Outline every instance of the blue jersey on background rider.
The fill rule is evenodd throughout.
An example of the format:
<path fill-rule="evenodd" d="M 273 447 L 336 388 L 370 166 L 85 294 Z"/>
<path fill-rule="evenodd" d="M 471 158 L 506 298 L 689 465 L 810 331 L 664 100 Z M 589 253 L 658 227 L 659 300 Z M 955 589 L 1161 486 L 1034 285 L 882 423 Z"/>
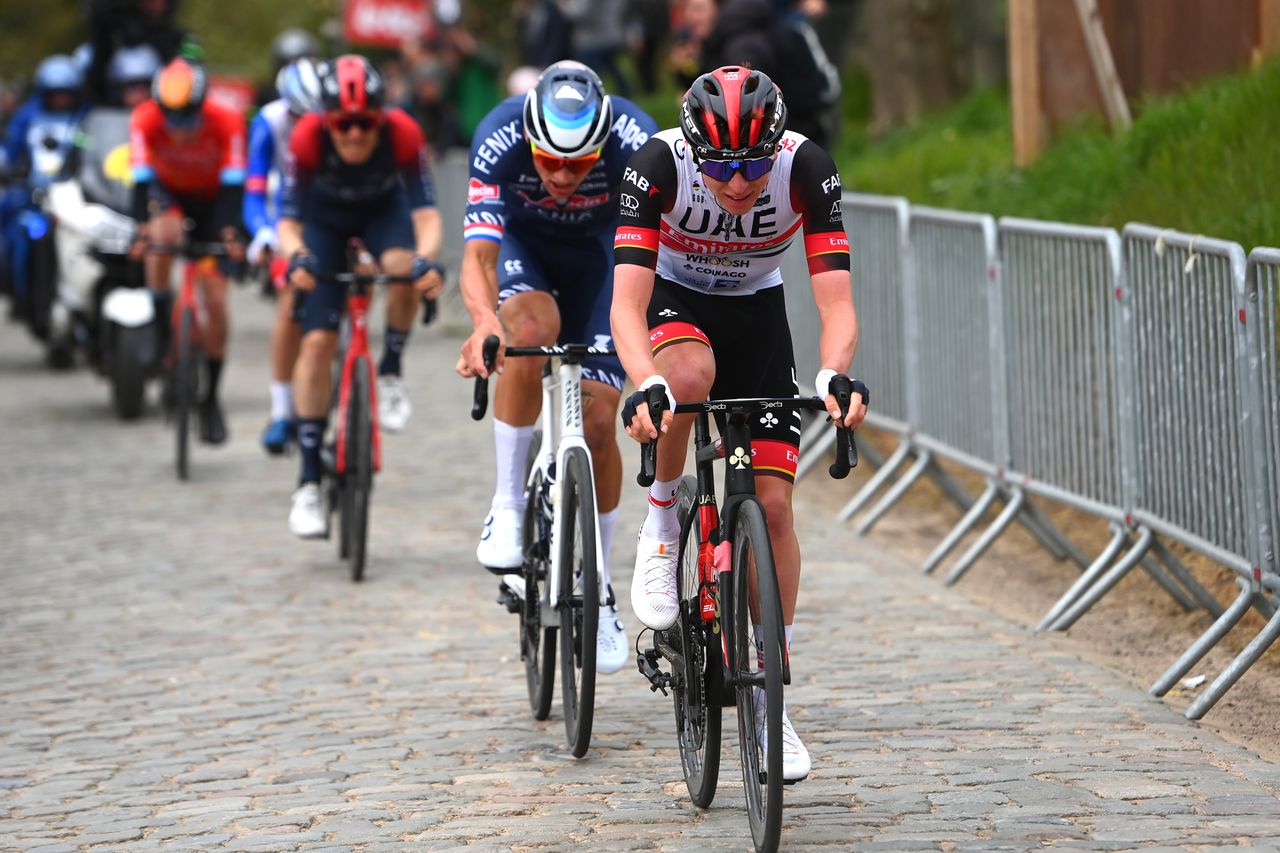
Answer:
<path fill-rule="evenodd" d="M 464 377 L 484 373 L 481 344 L 491 334 L 514 346 L 548 345 L 558 341 L 610 346 L 609 312 L 613 275 L 613 235 L 618 219 L 619 189 L 628 158 L 658 129 L 652 119 L 630 101 L 607 95 L 596 73 L 578 62 L 562 61 L 547 68 L 529 93 L 502 101 L 479 125 L 472 145 L 461 288 L 474 330 L 463 346 L 458 370 Z M 516 570 L 522 562 L 523 469 L 541 404 L 539 359 L 517 359 L 504 363 L 500 356 L 494 406 L 497 484 L 477 553 L 478 562 L 499 574 Z M 596 357 L 584 362 L 582 388 L 584 429 L 593 460 L 605 583 L 609 582 L 608 561 L 620 492 L 622 466 L 615 436 L 616 412 L 625 375 L 616 357 Z M 630 651 L 616 609 L 609 605 L 599 619 L 597 669 L 610 673 L 624 666 Z"/>
<path fill-rule="evenodd" d="M 0 207 L 0 221 L 7 253 L 6 272 L 12 282 L 16 305 L 20 304 L 27 289 L 29 248 L 32 240 L 38 239 L 43 233 L 33 233 L 37 227 L 44 229 L 43 219 L 38 227 L 34 218 L 32 190 L 45 187 L 57 177 L 74 143 L 84 113 L 83 98 L 83 72 L 70 56 L 54 55 L 43 60 L 35 70 L 33 95 L 17 110 L 7 127 L 0 166 L 12 176 L 18 178 L 5 194 Z"/>
<path fill-rule="evenodd" d="M 289 136 L 298 118 L 320 108 L 321 90 L 316 63 L 305 57 L 287 64 L 277 73 L 276 86 L 279 97 L 263 106 L 249 128 L 248 167 L 243 208 L 244 225 L 253 237 L 248 249 L 248 260 L 255 266 L 268 264 L 268 275 L 277 291 L 277 313 L 271 335 L 270 354 L 272 377 L 270 388 L 270 418 L 262 437 L 262 444 L 269 454 L 281 454 L 293 437 L 292 373 L 301 341 L 300 315 L 295 309 L 298 304 L 283 275 L 288 260 L 279 254 L 276 224 L 279 214 L 285 162 L 289 148 Z"/>

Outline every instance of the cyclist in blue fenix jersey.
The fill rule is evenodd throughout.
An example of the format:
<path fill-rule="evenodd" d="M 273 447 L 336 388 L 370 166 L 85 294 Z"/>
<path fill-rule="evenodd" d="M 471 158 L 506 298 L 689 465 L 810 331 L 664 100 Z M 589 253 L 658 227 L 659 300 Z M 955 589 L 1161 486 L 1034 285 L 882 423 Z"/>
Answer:
<path fill-rule="evenodd" d="M 620 186 L 628 158 L 658 130 L 654 121 L 631 101 L 607 95 L 597 75 L 580 62 L 562 61 L 547 67 L 532 91 L 506 99 L 479 124 L 472 147 L 460 288 L 474 327 L 463 346 L 457 369 L 462 376 L 486 375 L 480 350 L 485 337 L 496 334 L 507 346 L 535 346 L 575 341 L 601 347 L 612 346 L 609 320 L 613 275 L 613 232 L 618 220 Z M 505 364 L 500 356 L 493 409 L 498 481 L 477 553 L 478 562 L 499 574 L 516 571 L 522 562 L 521 536 L 524 502 L 523 470 L 541 405 L 539 359 L 515 359 Z M 614 427 L 624 375 L 617 357 L 594 357 L 584 361 L 582 390 L 584 430 L 592 454 L 605 583 L 609 583 L 608 558 L 619 502 L 622 467 Z M 626 635 L 614 606 L 601 611 L 598 633 L 597 670 L 615 672 L 629 659 Z"/>

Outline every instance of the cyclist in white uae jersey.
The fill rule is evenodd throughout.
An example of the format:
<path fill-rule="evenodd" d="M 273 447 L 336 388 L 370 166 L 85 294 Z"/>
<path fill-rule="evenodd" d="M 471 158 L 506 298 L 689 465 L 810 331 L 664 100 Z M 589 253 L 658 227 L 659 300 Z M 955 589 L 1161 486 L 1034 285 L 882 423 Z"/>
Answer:
<path fill-rule="evenodd" d="M 670 401 L 796 395 L 794 362 L 778 265 L 793 238 L 803 230 L 813 294 L 823 324 L 818 348 L 823 368 L 814 381 L 833 418 L 842 419 L 834 398 L 826 392 L 831 378 L 847 370 L 857 344 L 857 321 L 852 301 L 848 241 L 842 225 L 839 176 L 829 154 L 801 135 L 785 132 L 786 110 L 781 95 L 766 74 L 739 67 L 725 67 L 697 78 L 684 99 L 680 128 L 659 133 L 632 158 L 624 176 L 620 224 L 615 237 L 615 286 L 611 314 L 614 341 L 625 369 L 641 390 L 629 400 L 623 415 L 630 436 L 641 442 L 665 435 L 658 445 L 657 476 L 649 494 L 649 512 L 639 537 L 631 600 L 640 620 L 655 630 L 671 627 L 677 616 L 675 561 L 679 530 L 675 502 L 693 418 L 666 413 L 656 429 L 641 402 L 645 388 L 664 386 Z M 798 454 L 799 423 L 767 414 L 751 425 L 756 488 L 766 512 L 782 598 L 785 632 L 790 645 L 801 561 L 790 505 Z M 791 782 L 806 777 L 811 761 L 784 711 L 784 777 Z M 858 394 L 842 425 L 856 427 L 865 415 L 865 401 Z"/>

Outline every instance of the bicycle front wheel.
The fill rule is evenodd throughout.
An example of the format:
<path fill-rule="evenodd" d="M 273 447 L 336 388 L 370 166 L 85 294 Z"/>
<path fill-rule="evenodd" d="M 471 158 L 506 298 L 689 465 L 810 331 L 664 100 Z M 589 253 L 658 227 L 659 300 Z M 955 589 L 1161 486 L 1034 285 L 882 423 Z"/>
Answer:
<path fill-rule="evenodd" d="M 681 481 L 677 495 L 677 508 L 682 530 L 678 572 L 679 578 L 680 611 L 678 625 L 667 633 L 670 642 L 682 656 L 684 666 L 673 666 L 672 692 L 674 703 L 677 738 L 685 781 L 693 803 L 702 808 L 709 807 L 715 796 L 720 758 L 722 710 L 708 700 L 708 654 L 719 655 L 718 643 L 708 643 L 707 625 L 701 618 L 701 579 L 699 567 L 699 547 L 703 534 L 696 505 L 697 481 L 693 476 L 687 476 Z"/>
<path fill-rule="evenodd" d="M 596 522 L 596 506 L 589 462 L 584 448 L 569 448 L 565 457 L 560 508 L 562 527 L 557 546 L 560 550 L 559 605 L 562 696 L 567 741 L 573 755 L 581 758 L 588 749 L 593 719 L 597 628 L 599 613 L 599 597 L 595 532 Z"/>
<path fill-rule="evenodd" d="M 730 621 L 725 627 L 732 648 L 742 770 L 748 814 L 755 848 L 760 853 L 774 853 L 777 849 L 781 826 L 783 781 L 782 768 L 782 727 L 783 695 L 782 650 L 783 634 L 780 599 L 774 562 L 764 513 L 757 501 L 748 498 L 739 505 L 733 526 L 732 543 L 733 590 Z M 759 641 L 756 637 L 750 606 L 750 579 L 754 573 L 758 594 Z"/>
<path fill-rule="evenodd" d="M 553 693 L 556 653 L 555 626 L 542 626 L 542 600 L 550 564 L 549 535 L 551 519 L 543 507 L 543 491 L 548 487 L 539 472 L 527 490 L 522 539 L 524 557 L 522 571 L 525 585 L 520 614 L 521 656 L 525 666 L 529 701 L 534 718 L 541 721 L 549 716 Z M 541 443 L 540 430 L 535 432 L 525 466 L 525 482 L 529 483 Z"/>
<path fill-rule="evenodd" d="M 347 412 L 346 459 L 346 479 L 348 520 L 347 531 L 349 539 L 348 547 L 352 580 L 358 582 L 363 579 L 366 560 L 369 506 L 373 472 L 372 447 L 371 401 L 368 364 L 364 357 L 358 357 L 353 364 L 351 395 Z"/>
<path fill-rule="evenodd" d="M 191 416 L 194 408 L 198 382 L 198 352 L 194 340 L 194 310 L 185 307 L 181 313 L 175 350 L 176 357 L 170 378 L 176 442 L 176 470 L 178 478 L 185 481 L 189 475 L 189 455 L 191 424 Z"/>

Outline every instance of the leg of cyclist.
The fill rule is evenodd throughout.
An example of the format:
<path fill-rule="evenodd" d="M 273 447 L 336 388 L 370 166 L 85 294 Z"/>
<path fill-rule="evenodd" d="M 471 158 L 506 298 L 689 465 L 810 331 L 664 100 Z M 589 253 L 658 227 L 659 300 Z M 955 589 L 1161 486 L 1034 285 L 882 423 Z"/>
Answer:
<path fill-rule="evenodd" d="M 145 279 L 151 291 L 155 304 L 159 352 L 161 358 L 167 354 L 171 328 L 171 312 L 173 301 L 170 283 L 174 260 L 174 255 L 171 248 L 168 252 L 147 251 L 144 260 Z M 183 239 L 183 213 L 165 196 L 161 196 L 162 212 L 153 214 L 147 224 L 147 239 L 150 243 L 165 247 L 177 247 Z M 153 195 L 161 191 L 153 184 Z"/>
<path fill-rule="evenodd" d="M 322 537 L 327 527 L 327 512 L 320 488 L 323 471 L 321 453 L 332 395 L 332 367 L 338 344 L 337 332 L 344 307 L 345 292 L 342 284 L 323 278 L 345 268 L 346 233 L 338 229 L 322 228 L 309 220 L 304 226 L 304 241 L 317 260 L 321 276 L 313 290 L 306 294 L 302 314 L 302 337 L 299 355 L 294 367 L 293 380 L 300 461 L 299 485 L 292 495 L 289 522 L 291 532 L 302 538 Z"/>
<path fill-rule="evenodd" d="M 390 432 L 398 432 L 404 429 L 412 413 L 412 407 L 402 379 L 402 356 L 411 330 L 416 319 L 419 305 L 419 296 L 413 287 L 393 286 L 387 290 L 383 353 L 378 365 L 378 394 L 379 422 L 382 428 Z M 411 274 L 413 253 L 409 248 L 391 248 L 380 255 L 380 268 L 386 275 L 405 276 Z"/>
<path fill-rule="evenodd" d="M 535 358 L 513 358 L 507 360 L 494 389 L 494 428 L 497 477 L 491 506 L 477 550 L 477 559 L 483 565 L 500 573 L 519 568 L 523 559 L 521 542 L 525 498 L 524 467 L 541 407 L 541 382 L 542 360 Z M 551 293 L 530 289 L 514 292 L 504 289 L 500 297 L 499 310 L 508 346 L 542 346 L 554 344 L 560 332 L 560 312 Z"/>
<path fill-rule="evenodd" d="M 664 629 L 672 626 L 678 617 L 678 594 L 676 586 L 676 565 L 679 534 L 676 499 L 695 416 L 685 415 L 676 417 L 658 445 L 656 476 L 648 494 L 648 512 L 638 538 L 635 573 L 632 580 L 632 604 L 638 618 L 652 629 Z M 716 373 L 715 357 L 705 338 L 661 343 L 655 351 L 655 365 L 670 384 L 670 389 L 676 400 L 703 400 L 708 398 Z"/>
<path fill-rule="evenodd" d="M 494 428 L 496 473 L 495 490 L 476 553 L 478 562 L 498 574 L 517 569 L 522 564 L 522 532 L 525 497 L 524 467 L 541 407 L 541 361 L 535 358 L 515 358 L 506 360 L 503 372 L 497 376 L 494 392 Z M 547 346 L 557 341 L 562 327 L 560 310 L 540 261 L 526 241 L 509 228 L 504 232 L 497 254 L 487 253 L 479 266 L 490 265 L 497 284 L 497 311 L 508 346 Z"/>
<path fill-rule="evenodd" d="M 226 441 L 227 432 L 218 397 L 218 392 L 228 336 L 227 295 L 228 282 L 226 277 L 214 262 L 202 262 L 197 274 L 197 284 L 200 289 L 205 310 L 205 321 L 203 325 L 203 345 L 206 364 L 206 380 L 203 397 L 200 401 L 200 435 L 202 440 L 210 444 L 221 444 Z"/>
<path fill-rule="evenodd" d="M 264 449 L 273 454 L 282 453 L 293 436 L 292 372 L 300 350 L 301 336 L 300 320 L 295 310 L 295 291 L 284 279 L 284 271 L 287 265 L 286 259 L 279 257 L 271 259 L 270 274 L 277 292 L 276 315 L 270 338 L 270 357 L 272 376 L 270 391 L 270 420 L 261 438 Z"/>

